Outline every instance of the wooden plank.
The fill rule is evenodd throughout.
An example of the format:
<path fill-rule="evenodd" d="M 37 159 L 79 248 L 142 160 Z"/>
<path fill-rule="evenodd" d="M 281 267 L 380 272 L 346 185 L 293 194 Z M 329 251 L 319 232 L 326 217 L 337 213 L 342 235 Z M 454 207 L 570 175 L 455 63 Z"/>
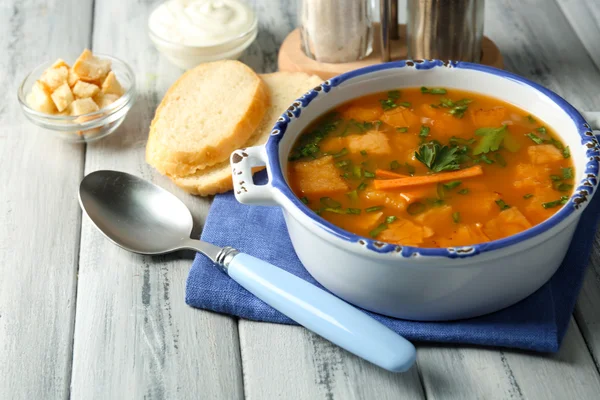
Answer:
<path fill-rule="evenodd" d="M 597 311 L 600 307 L 600 235 L 597 234 L 591 260 L 590 267 L 583 285 L 575 313 L 575 317 L 580 327 L 587 344 L 591 351 L 597 368 L 600 370 L 600 315 Z M 600 68 L 600 44 L 597 39 L 600 35 L 600 5 L 597 1 L 589 0 L 576 1 L 564 0 L 557 0 L 560 7 L 596 66 Z M 586 110 L 600 110 L 600 105 L 596 102 L 584 105 Z M 596 81 L 596 86 L 589 89 L 597 99 L 597 90 L 598 86 Z"/>
<path fill-rule="evenodd" d="M 424 398 L 416 367 L 403 374 L 396 374 L 385 371 L 351 354 L 301 327 L 240 320 L 239 327 L 244 373 L 245 392 L 247 397 L 253 399 L 283 399 L 287 398 L 302 399 L 394 399 L 420 399 Z"/>
<path fill-rule="evenodd" d="M 111 244 L 92 227 L 88 219 L 83 219 L 73 361 L 72 396 L 79 399 L 109 398 L 182 399 L 210 398 L 238 399 L 243 397 L 243 389 L 236 319 L 190 308 L 184 302 L 185 281 L 192 259 L 175 255 L 151 258 L 130 254 Z M 191 210 L 197 226 L 201 226 L 209 206 L 208 200 L 186 195 L 145 163 L 144 152 L 149 124 L 158 103 L 170 84 L 180 75 L 181 71 L 171 65 L 153 49 L 146 32 L 147 17 L 152 6 L 146 2 L 113 1 L 96 2 L 93 50 L 114 55 L 127 61 L 137 74 L 138 100 L 123 125 L 112 136 L 87 147 L 85 173 L 100 169 L 122 170 L 152 180 L 181 198 Z"/>
<path fill-rule="evenodd" d="M 23 115 L 16 97 L 18 87 L 27 73 L 40 63 L 56 58 L 76 54 L 88 44 L 92 0 L 83 0 L 69 4 L 65 2 L 27 1 L 10 0 L 0 3 L 0 135 L 0 399 L 17 399 L 66 398 L 68 393 L 77 262 L 79 250 L 80 211 L 77 202 L 76 191 L 83 169 L 83 146 L 66 143 L 30 123 Z"/>

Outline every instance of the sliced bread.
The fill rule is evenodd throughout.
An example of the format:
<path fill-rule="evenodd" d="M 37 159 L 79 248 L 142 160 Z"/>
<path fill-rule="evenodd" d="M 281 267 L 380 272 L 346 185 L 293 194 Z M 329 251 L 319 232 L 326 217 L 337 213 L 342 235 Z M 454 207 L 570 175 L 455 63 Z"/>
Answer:
<path fill-rule="evenodd" d="M 275 123 L 279 116 L 291 105 L 293 101 L 312 88 L 322 83 L 322 79 L 315 75 L 310 75 L 299 72 L 276 72 L 276 73 L 261 75 L 270 92 L 271 104 L 255 133 L 250 140 L 241 147 L 248 147 L 261 145 L 266 142 Z M 232 189 L 232 177 L 230 164 L 229 160 L 187 176 L 171 178 L 177 185 L 190 193 L 205 196 L 228 191 Z"/>
<path fill-rule="evenodd" d="M 146 161 L 160 172 L 173 177 L 192 174 L 197 171 L 225 161 L 232 151 L 243 146 L 256 130 L 267 110 L 270 103 L 268 88 L 258 75 L 243 63 L 237 61 L 225 60 L 201 65 L 183 74 L 168 90 L 156 111 L 150 130 L 146 151 Z"/>

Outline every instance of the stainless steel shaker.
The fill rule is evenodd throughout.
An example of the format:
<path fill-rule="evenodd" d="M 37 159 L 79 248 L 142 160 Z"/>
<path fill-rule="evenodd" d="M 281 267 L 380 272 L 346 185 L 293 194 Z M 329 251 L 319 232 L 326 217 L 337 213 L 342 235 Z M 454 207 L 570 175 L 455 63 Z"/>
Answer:
<path fill-rule="evenodd" d="M 479 62 L 481 58 L 484 21 L 484 0 L 407 0 L 407 36 L 408 58 L 415 59 L 432 59 L 459 60 L 473 62 Z"/>

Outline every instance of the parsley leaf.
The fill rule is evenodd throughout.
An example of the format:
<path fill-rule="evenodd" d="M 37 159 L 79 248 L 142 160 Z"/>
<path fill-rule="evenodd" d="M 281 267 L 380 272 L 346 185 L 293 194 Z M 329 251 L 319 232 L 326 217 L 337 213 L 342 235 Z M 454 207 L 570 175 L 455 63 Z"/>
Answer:
<path fill-rule="evenodd" d="M 496 128 L 488 127 L 490 128 L 480 128 L 475 131 L 475 134 L 482 137 L 478 144 L 475 147 L 472 154 L 477 155 L 483 153 L 488 153 L 491 151 L 497 151 L 500 147 L 504 139 L 507 132 L 507 125 L 503 125 L 502 127 Z"/>
<path fill-rule="evenodd" d="M 438 141 L 430 141 L 432 142 L 425 143 L 420 146 L 417 152 L 415 152 L 415 158 L 428 167 L 431 171 L 436 172 L 455 170 L 460 169 L 457 152 L 458 148 L 454 147 L 442 146 Z"/>

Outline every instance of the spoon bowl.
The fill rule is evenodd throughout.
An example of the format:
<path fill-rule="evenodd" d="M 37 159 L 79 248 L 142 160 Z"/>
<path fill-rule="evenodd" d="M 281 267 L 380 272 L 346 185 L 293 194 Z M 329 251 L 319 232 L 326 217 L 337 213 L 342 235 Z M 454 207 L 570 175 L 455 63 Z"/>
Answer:
<path fill-rule="evenodd" d="M 131 175 L 115 171 L 97 171 L 88 175 L 82 180 L 79 190 L 79 201 L 88 216 L 106 237 L 117 245 L 129 251 L 141 254 L 152 255 L 162 254 L 188 248 L 193 222 L 192 216 L 185 204 L 171 193 L 147 181 Z"/>

